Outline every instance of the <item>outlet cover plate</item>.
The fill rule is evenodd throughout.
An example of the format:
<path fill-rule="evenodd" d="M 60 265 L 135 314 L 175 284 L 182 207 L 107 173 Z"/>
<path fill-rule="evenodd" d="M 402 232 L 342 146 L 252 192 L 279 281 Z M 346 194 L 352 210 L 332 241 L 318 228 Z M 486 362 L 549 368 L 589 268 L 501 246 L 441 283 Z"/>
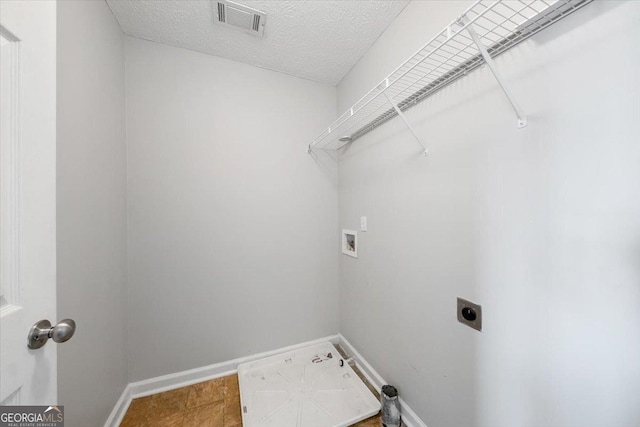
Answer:
<path fill-rule="evenodd" d="M 459 322 L 479 331 L 483 330 L 482 329 L 482 306 L 469 301 L 458 297 L 457 300 L 457 318 Z"/>

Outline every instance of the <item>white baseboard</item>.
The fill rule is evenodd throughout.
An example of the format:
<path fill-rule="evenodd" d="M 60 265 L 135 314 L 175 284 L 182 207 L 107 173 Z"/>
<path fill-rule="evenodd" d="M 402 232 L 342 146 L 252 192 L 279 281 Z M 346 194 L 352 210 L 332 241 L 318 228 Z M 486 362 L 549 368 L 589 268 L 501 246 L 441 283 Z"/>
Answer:
<path fill-rule="evenodd" d="M 339 344 L 352 356 L 356 364 L 371 383 L 379 390 L 385 383 L 380 376 L 342 335 L 335 335 L 303 343 L 207 366 L 153 378 L 128 384 L 106 422 L 104 427 L 117 427 L 122 421 L 130 404 L 133 399 L 183 387 L 236 373 L 238 365 L 328 341 L 334 344 Z M 401 398 L 400 400 L 403 420 L 407 427 L 427 427 Z"/>
<path fill-rule="evenodd" d="M 128 384 L 121 395 L 105 423 L 104 427 L 118 427 L 122 421 L 131 403 L 132 399 L 130 388 L 130 384 Z"/>
<path fill-rule="evenodd" d="M 345 337 L 340 334 L 339 337 L 342 348 L 352 357 L 360 371 L 362 372 L 367 379 L 377 390 L 381 390 L 383 385 L 388 384 L 349 342 Z M 403 424 L 407 427 L 428 427 L 406 403 L 402 398 L 399 398 Z"/>

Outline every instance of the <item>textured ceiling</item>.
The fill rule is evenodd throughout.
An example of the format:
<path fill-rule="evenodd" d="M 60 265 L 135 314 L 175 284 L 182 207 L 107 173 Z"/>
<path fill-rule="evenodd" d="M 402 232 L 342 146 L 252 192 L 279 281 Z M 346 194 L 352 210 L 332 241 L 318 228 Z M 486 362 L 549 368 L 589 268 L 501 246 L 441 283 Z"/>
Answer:
<path fill-rule="evenodd" d="M 264 37 L 259 38 L 228 27 L 214 24 L 214 4 L 209 0 L 188 1 L 148 0 L 106 0 L 125 33 L 131 36 L 211 54 L 310 79 L 336 85 L 402 10 L 410 0 L 378 1 L 334 1 L 310 0 L 286 1 L 246 0 L 235 1 L 267 13 Z"/>

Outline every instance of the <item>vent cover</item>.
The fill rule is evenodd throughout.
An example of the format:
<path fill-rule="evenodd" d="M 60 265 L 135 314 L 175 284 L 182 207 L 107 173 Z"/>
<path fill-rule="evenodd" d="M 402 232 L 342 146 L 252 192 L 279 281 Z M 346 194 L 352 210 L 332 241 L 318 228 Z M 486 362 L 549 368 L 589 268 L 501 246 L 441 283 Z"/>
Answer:
<path fill-rule="evenodd" d="M 263 36 L 266 17 L 265 13 L 237 3 L 227 0 L 213 0 L 213 5 L 216 13 L 215 22 L 219 24 L 235 28 L 243 31 L 247 33 L 261 37 Z"/>

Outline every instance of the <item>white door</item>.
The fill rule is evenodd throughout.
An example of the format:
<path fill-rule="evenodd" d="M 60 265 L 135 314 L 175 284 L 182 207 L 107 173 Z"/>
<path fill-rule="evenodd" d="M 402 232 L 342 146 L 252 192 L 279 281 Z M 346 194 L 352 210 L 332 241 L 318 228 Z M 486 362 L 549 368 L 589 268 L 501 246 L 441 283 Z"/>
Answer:
<path fill-rule="evenodd" d="M 0 114 L 0 354 L 0 405 L 55 405 L 57 397 L 56 343 L 51 340 L 40 350 L 27 349 L 27 332 L 35 322 L 44 319 L 56 323 L 56 224 L 55 220 L 56 132 L 56 1 L 14 1 L 0 0 L 1 61 Z"/>

